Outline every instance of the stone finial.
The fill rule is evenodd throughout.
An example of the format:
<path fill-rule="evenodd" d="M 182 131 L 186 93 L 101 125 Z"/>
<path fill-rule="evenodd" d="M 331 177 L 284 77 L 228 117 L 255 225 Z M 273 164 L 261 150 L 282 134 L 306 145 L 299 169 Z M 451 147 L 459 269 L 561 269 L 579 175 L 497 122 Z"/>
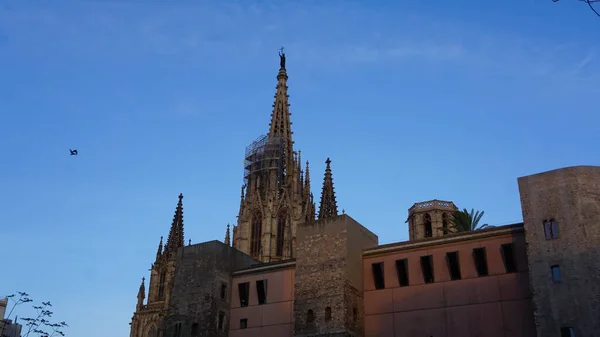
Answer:
<path fill-rule="evenodd" d="M 229 246 L 231 245 L 230 232 L 230 224 L 227 224 L 226 231 L 225 240 L 224 238 L 224 243 Z"/>

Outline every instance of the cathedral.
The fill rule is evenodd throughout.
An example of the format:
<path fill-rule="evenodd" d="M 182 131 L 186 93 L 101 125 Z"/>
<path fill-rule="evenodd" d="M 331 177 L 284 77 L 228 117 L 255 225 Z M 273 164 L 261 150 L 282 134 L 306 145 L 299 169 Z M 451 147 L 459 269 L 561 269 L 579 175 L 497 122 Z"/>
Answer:
<path fill-rule="evenodd" d="M 449 230 L 449 219 L 457 208 L 452 201 L 434 200 L 418 202 L 408 209 L 409 241 L 380 245 L 377 236 L 346 213 L 338 213 L 331 169 L 331 160 L 327 158 L 318 212 L 311 189 L 309 163 L 301 161 L 301 152 L 294 149 L 287 90 L 286 56 L 282 50 L 269 131 L 248 146 L 245 151 L 244 172 L 237 223 L 232 229 L 227 226 L 224 240 L 184 245 L 183 194 L 179 195 L 166 243 L 160 238 L 147 288 L 144 277 L 139 288 L 136 308 L 131 321 L 130 337 L 354 336 L 359 337 L 467 337 L 596 336 L 600 328 L 600 206 L 600 167 L 588 166 L 569 167 L 517 178 L 524 222 L 509 225 L 456 233 Z"/>

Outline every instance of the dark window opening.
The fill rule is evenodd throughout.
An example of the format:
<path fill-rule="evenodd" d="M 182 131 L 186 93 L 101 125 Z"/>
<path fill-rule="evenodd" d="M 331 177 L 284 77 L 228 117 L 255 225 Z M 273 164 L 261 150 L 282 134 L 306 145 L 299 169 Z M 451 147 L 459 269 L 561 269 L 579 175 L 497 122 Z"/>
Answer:
<path fill-rule="evenodd" d="M 561 327 L 560 331 L 561 335 L 561 337 L 575 337 L 575 332 L 573 328 L 571 327 Z"/>
<path fill-rule="evenodd" d="M 240 329 L 245 329 L 247 328 L 247 324 L 248 322 L 247 318 L 242 318 L 244 319 L 240 319 Z"/>
<path fill-rule="evenodd" d="M 442 229 L 443 235 L 447 235 L 449 232 L 449 222 L 447 213 L 442 213 Z"/>
<path fill-rule="evenodd" d="M 257 280 L 256 283 L 257 292 L 258 300 L 258 304 L 261 305 L 266 303 L 267 289 L 267 280 Z"/>
<path fill-rule="evenodd" d="M 384 267 L 383 262 L 378 262 L 380 263 L 373 263 L 372 265 L 372 269 L 373 277 L 376 289 L 381 289 L 385 288 L 384 275 Z"/>
<path fill-rule="evenodd" d="M 358 311 L 357 307 L 353 307 L 353 319 L 355 323 L 358 319 Z"/>
<path fill-rule="evenodd" d="M 198 328 L 198 323 L 194 323 L 191 328 L 191 336 L 194 337 L 198 337 L 199 333 Z"/>
<path fill-rule="evenodd" d="M 163 271 L 160 273 L 159 280 L 158 299 L 160 300 L 164 300 L 165 294 L 165 289 L 166 275 L 166 271 Z"/>
<path fill-rule="evenodd" d="M 429 213 L 426 213 L 424 217 L 425 236 L 427 238 L 432 237 L 432 224 L 431 217 Z"/>
<path fill-rule="evenodd" d="M 458 252 L 448 252 L 446 255 L 447 263 L 451 279 L 452 280 L 460 280 L 461 278 L 461 274 L 459 258 Z"/>
<path fill-rule="evenodd" d="M 554 239 L 558 238 L 558 225 L 556 221 L 552 219 L 550 220 L 546 220 L 543 222 L 544 228 L 545 237 L 547 240 Z"/>
<path fill-rule="evenodd" d="M 226 300 L 227 298 L 227 284 L 223 282 L 221 284 L 220 292 L 220 296 L 222 300 Z"/>
<path fill-rule="evenodd" d="M 238 284 L 238 288 L 240 304 L 241 307 L 245 307 L 248 306 L 249 296 L 249 282 L 243 282 L 245 283 L 240 283 Z"/>
<path fill-rule="evenodd" d="M 223 312 L 219 312 L 218 321 L 218 329 L 222 331 L 224 327 L 224 323 L 225 313 Z"/>
<path fill-rule="evenodd" d="M 435 282 L 434 274 L 433 265 L 432 255 L 428 255 L 426 256 L 421 256 L 420 259 L 421 267 L 424 281 L 426 284 Z"/>
<path fill-rule="evenodd" d="M 396 267 L 398 276 L 399 284 L 401 287 L 408 286 L 409 284 L 408 269 L 408 263 L 407 259 L 396 260 Z"/>
<path fill-rule="evenodd" d="M 474 248 L 473 251 L 474 262 L 478 276 L 487 276 L 488 274 L 488 268 L 486 256 L 486 251 L 485 247 L 481 247 L 483 248 Z"/>
<path fill-rule="evenodd" d="M 326 307 L 325 312 L 325 321 L 329 321 L 331 320 L 332 312 L 331 314 L 331 309 L 330 307 Z"/>
<path fill-rule="evenodd" d="M 286 224 L 287 214 L 284 212 L 279 215 L 277 225 L 276 247 L 276 254 L 277 256 L 281 256 L 283 255 L 284 245 L 284 233 Z"/>
<path fill-rule="evenodd" d="M 514 251 L 513 247 L 515 246 L 511 243 L 507 243 L 509 244 L 502 244 L 501 247 L 502 255 L 505 267 L 506 272 L 509 273 L 513 273 L 517 272 L 516 260 L 515 258 Z"/>
<path fill-rule="evenodd" d="M 176 323 L 174 327 L 174 337 L 181 337 L 181 332 L 182 324 L 180 323 Z"/>
<path fill-rule="evenodd" d="M 560 282 L 561 280 L 561 276 L 560 267 L 557 265 L 553 265 L 555 266 L 551 266 L 552 280 L 554 282 Z"/>
<path fill-rule="evenodd" d="M 306 318 L 306 323 L 309 324 L 314 322 L 314 314 L 312 309 L 310 309 L 307 311 Z"/>
<path fill-rule="evenodd" d="M 258 256 L 260 253 L 261 244 L 262 230 L 262 216 L 260 212 L 255 212 L 255 213 L 252 219 L 250 250 L 251 255 L 254 257 Z"/>

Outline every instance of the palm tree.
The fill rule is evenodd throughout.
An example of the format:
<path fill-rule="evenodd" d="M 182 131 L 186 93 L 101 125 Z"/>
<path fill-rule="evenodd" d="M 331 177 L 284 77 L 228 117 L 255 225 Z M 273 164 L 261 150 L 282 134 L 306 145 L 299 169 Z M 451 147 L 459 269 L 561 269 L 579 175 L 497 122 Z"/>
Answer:
<path fill-rule="evenodd" d="M 470 213 L 466 208 L 461 211 L 459 210 L 455 210 L 452 215 L 450 219 L 450 228 L 455 232 L 473 231 L 490 227 L 486 224 L 478 226 L 480 220 L 484 214 L 484 211 L 479 211 L 475 212 L 473 208 Z"/>

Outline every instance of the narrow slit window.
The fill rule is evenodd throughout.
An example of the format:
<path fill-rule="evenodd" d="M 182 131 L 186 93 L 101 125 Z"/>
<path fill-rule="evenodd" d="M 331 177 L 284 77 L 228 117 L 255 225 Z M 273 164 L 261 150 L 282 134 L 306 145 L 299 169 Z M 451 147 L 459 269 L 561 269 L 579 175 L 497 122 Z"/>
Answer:
<path fill-rule="evenodd" d="M 267 291 L 267 281 L 266 279 L 264 280 L 257 280 L 256 283 L 257 294 L 258 300 L 258 304 L 261 305 L 266 303 Z"/>
<path fill-rule="evenodd" d="M 373 263 L 372 265 L 372 269 L 373 277 L 376 289 L 381 289 L 385 288 L 384 273 L 384 266 L 383 262 L 378 262 L 380 263 Z"/>
<path fill-rule="evenodd" d="M 433 260 L 431 255 L 426 255 L 428 256 L 421 256 L 420 259 L 421 267 L 424 281 L 426 284 L 435 282 L 433 264 Z"/>
<path fill-rule="evenodd" d="M 218 330 L 222 331 L 224 327 L 224 323 L 225 313 L 221 311 L 220 313 L 219 311 L 218 322 Z"/>
<path fill-rule="evenodd" d="M 443 235 L 445 235 L 449 234 L 449 225 L 448 214 L 446 213 L 442 213 L 442 229 Z"/>
<path fill-rule="evenodd" d="M 331 321 L 332 313 L 332 312 L 330 307 L 326 307 L 325 312 L 325 321 Z"/>
<path fill-rule="evenodd" d="M 506 273 L 513 273 L 517 272 L 516 260 L 515 258 L 514 249 L 514 245 L 511 243 L 507 243 L 509 244 L 505 244 L 501 245 L 501 250 L 504 263 L 505 267 Z"/>
<path fill-rule="evenodd" d="M 309 324 L 314 322 L 314 314 L 312 309 L 310 309 L 307 311 L 306 318 L 306 323 Z"/>
<path fill-rule="evenodd" d="M 561 335 L 561 337 L 575 337 L 575 332 L 573 328 L 571 327 L 561 327 L 560 331 Z"/>
<path fill-rule="evenodd" d="M 191 328 L 191 336 L 194 337 L 198 337 L 198 325 L 199 327 L 198 323 L 194 323 Z"/>
<path fill-rule="evenodd" d="M 223 283 L 222 281 L 220 291 L 220 296 L 222 300 L 226 300 L 227 298 L 227 285 L 224 281 Z"/>
<path fill-rule="evenodd" d="M 543 223 L 544 228 L 544 232 L 546 240 L 549 240 L 558 238 L 558 226 L 557 222 L 553 219 L 549 219 L 551 220 L 545 220 Z"/>
<path fill-rule="evenodd" d="M 461 273 L 458 252 L 448 252 L 446 255 L 447 265 L 448 263 L 448 269 L 450 274 L 451 280 L 460 280 L 461 278 Z"/>
<path fill-rule="evenodd" d="M 483 248 L 477 248 L 473 249 L 473 256 L 476 269 L 478 276 L 488 276 L 488 267 L 485 247 L 481 247 Z"/>
<path fill-rule="evenodd" d="M 244 319 L 240 319 L 240 329 L 245 329 L 247 328 L 247 324 L 248 322 L 247 318 L 242 318 Z"/>
<path fill-rule="evenodd" d="M 560 267 L 557 265 L 555 265 L 551 267 L 552 281 L 555 282 L 561 282 L 561 274 Z"/>
<path fill-rule="evenodd" d="M 408 263 L 407 259 L 396 260 L 396 266 L 398 277 L 400 287 L 404 287 L 409 285 L 408 268 Z"/>
<path fill-rule="evenodd" d="M 245 307 L 248 306 L 249 296 L 249 282 L 245 282 L 243 283 L 239 283 L 238 286 L 240 305 L 241 307 Z"/>

